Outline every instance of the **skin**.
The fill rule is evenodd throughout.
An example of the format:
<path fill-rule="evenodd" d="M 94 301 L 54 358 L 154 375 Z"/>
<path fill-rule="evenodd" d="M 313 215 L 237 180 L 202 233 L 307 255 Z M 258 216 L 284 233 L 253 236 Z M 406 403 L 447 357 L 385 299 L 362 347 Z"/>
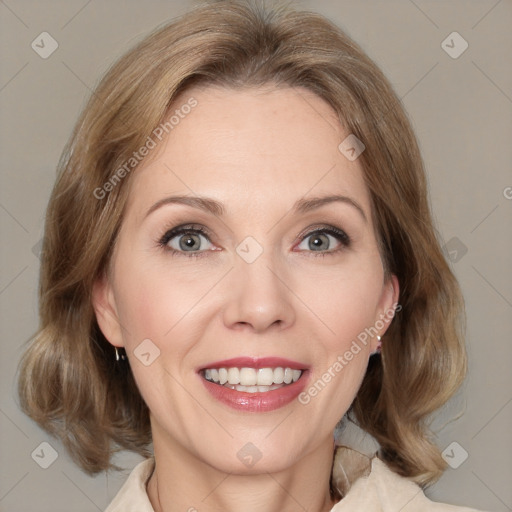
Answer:
<path fill-rule="evenodd" d="M 136 382 L 150 410 L 156 467 L 146 489 L 156 512 L 194 510 L 207 511 L 329 511 L 333 505 L 328 492 L 333 453 L 333 429 L 355 398 L 378 340 L 374 336 L 330 382 L 305 405 L 296 400 L 277 410 L 261 413 L 238 412 L 211 398 L 195 370 L 213 361 L 242 356 L 280 356 L 310 365 L 309 384 L 316 382 L 351 345 L 352 341 L 398 302 L 397 277 L 385 278 L 372 222 L 370 197 L 359 160 L 349 161 L 337 148 L 347 135 L 329 104 L 306 89 L 272 88 L 233 90 L 211 87 L 188 89 L 175 104 L 178 108 L 193 96 L 199 103 L 132 175 L 130 195 L 108 275 L 96 282 L 92 299 L 101 330 L 115 347 L 125 347 Z M 184 223 L 200 224 L 209 230 L 208 238 L 198 235 L 195 248 L 204 256 L 196 258 L 185 252 L 173 255 L 157 244 L 160 238 L 171 228 Z M 206 196 L 222 203 L 226 213 L 218 216 L 184 204 L 164 204 L 146 216 L 146 212 L 157 202 L 171 195 Z M 341 194 L 358 203 L 366 218 L 349 202 L 333 202 L 303 214 L 291 210 L 297 199 Z M 247 263 L 235 250 L 248 235 L 257 240 L 264 252 L 252 263 Z M 144 339 L 150 339 L 161 354 L 147 367 L 133 353 Z M 348 247 L 324 233 L 315 252 L 315 230 L 332 226 L 343 231 L 352 239 Z M 249 442 L 262 454 L 260 460 L 249 468 L 236 455 Z M 168 242 L 175 248 L 188 236 L 180 235 Z"/>

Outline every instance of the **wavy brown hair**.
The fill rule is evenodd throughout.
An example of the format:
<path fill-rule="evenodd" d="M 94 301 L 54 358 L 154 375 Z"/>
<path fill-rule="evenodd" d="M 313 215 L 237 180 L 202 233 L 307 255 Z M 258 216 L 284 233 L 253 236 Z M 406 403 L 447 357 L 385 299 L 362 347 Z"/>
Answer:
<path fill-rule="evenodd" d="M 430 415 L 450 398 L 461 383 L 467 367 L 463 338 L 463 302 L 458 285 L 443 255 L 430 213 L 424 168 L 415 135 L 400 100 L 379 68 L 348 35 L 320 14 L 292 9 L 286 4 L 225 0 L 205 3 L 153 32 L 116 62 L 100 82 L 83 111 L 59 162 L 58 175 L 48 206 L 42 255 L 39 294 L 40 325 L 20 363 L 19 390 L 21 408 L 47 431 L 61 439 L 76 462 L 89 474 L 113 467 L 111 460 L 115 450 L 129 449 L 147 456 L 151 437 L 148 408 L 141 398 L 128 364 L 116 364 L 114 350 L 97 325 L 91 299 L 92 285 L 108 268 L 128 195 L 131 172 L 117 181 L 114 174 L 143 146 L 156 127 L 167 119 L 175 98 L 193 85 L 213 84 L 233 89 L 263 86 L 306 88 L 325 100 L 335 110 L 343 127 L 363 141 L 366 148 L 359 158 L 372 201 L 372 210 L 385 271 L 399 277 L 401 310 L 386 333 L 381 356 L 371 357 L 367 373 L 350 411 L 362 428 L 374 436 L 382 446 L 381 456 L 395 471 L 425 486 L 439 477 L 445 465 L 428 429 Z M 116 182 L 108 194 L 94 193 L 112 179 Z"/>

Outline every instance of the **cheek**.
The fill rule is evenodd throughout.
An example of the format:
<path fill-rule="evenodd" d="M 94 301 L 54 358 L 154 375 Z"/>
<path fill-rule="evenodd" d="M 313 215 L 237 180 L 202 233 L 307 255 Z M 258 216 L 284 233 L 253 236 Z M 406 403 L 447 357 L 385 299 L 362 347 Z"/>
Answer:
<path fill-rule="evenodd" d="M 163 334 L 172 327 L 174 318 L 173 308 L 165 306 L 172 303 L 173 297 L 169 290 L 163 287 L 151 286 L 151 282 L 141 279 L 137 279 L 137 274 L 132 274 L 132 280 L 124 282 L 118 294 L 117 305 L 118 316 L 123 328 L 123 337 L 127 350 L 133 351 L 145 339 L 151 339 L 155 344 L 160 345 Z"/>
<path fill-rule="evenodd" d="M 117 275 L 116 298 L 118 316 L 124 327 L 124 340 L 129 349 L 133 350 L 143 339 L 149 338 L 158 346 L 163 349 L 179 330 L 181 322 L 185 320 L 209 285 L 209 280 L 192 279 L 188 277 L 184 283 L 180 281 L 180 272 L 175 270 L 169 273 L 169 268 L 153 261 L 138 261 L 134 258 L 131 262 L 128 258 L 124 261 L 120 260 L 116 268 Z M 180 348 L 173 342 L 173 348 Z"/>
<path fill-rule="evenodd" d="M 326 425 L 334 425 L 348 409 L 356 396 L 365 375 L 370 354 L 371 328 L 375 320 L 374 313 L 378 301 L 375 286 L 362 287 L 359 279 L 346 279 L 339 283 L 344 287 L 332 286 L 325 302 L 325 322 L 333 332 L 321 337 L 318 341 L 314 371 L 307 387 L 299 397 L 299 402 L 307 407 L 312 418 L 316 413 L 321 416 Z"/>
<path fill-rule="evenodd" d="M 186 328 L 190 310 L 197 301 L 198 294 L 197 285 L 185 286 L 156 264 L 149 265 L 134 259 L 136 258 L 117 261 L 115 288 L 117 312 L 123 328 L 123 339 L 129 358 L 132 372 L 140 392 L 151 411 L 170 411 L 176 416 L 183 393 L 178 383 L 183 380 L 182 368 L 180 364 L 193 346 L 193 337 Z M 174 399 L 168 400 L 171 395 Z"/>
<path fill-rule="evenodd" d="M 346 272 L 333 273 L 327 278 L 319 279 L 313 284 L 310 279 L 303 283 L 303 296 L 305 302 L 326 327 L 324 340 L 325 348 L 329 353 L 338 352 L 344 352 L 351 342 L 359 337 L 364 340 L 364 332 L 374 325 L 382 290 L 382 281 L 383 277 L 379 272 L 367 267 Z M 367 348 L 363 343 L 362 350 Z"/>
<path fill-rule="evenodd" d="M 380 269 L 379 261 L 366 262 L 362 261 L 330 275 L 321 275 L 311 276 L 303 282 L 302 289 L 308 305 L 327 328 L 320 328 L 325 334 L 317 338 L 314 371 L 309 385 L 299 398 L 299 402 L 313 409 L 322 411 L 322 416 L 328 424 L 337 422 L 353 401 L 365 375 L 371 349 L 370 343 L 375 333 L 372 329 L 376 320 L 376 314 L 382 291 L 383 274 Z"/>

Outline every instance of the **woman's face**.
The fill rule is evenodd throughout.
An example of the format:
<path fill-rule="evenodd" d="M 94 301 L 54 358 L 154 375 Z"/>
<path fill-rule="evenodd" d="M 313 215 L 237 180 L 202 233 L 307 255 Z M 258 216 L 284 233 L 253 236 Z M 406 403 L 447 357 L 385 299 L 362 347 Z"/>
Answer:
<path fill-rule="evenodd" d="M 112 344 L 125 347 L 137 385 L 150 410 L 155 447 L 166 443 L 226 472 L 278 471 L 332 440 L 333 429 L 353 401 L 364 376 L 369 357 L 386 328 L 399 291 L 395 277 L 386 282 L 373 228 L 369 195 L 358 159 L 351 161 L 337 148 L 347 136 L 329 105 L 308 90 L 288 88 L 232 90 L 208 87 L 187 90 L 175 104 L 181 114 L 169 134 L 132 176 L 130 195 L 113 258 L 111 276 L 96 285 L 93 299 L 101 329 Z M 192 96 L 198 105 L 179 110 Z"/>

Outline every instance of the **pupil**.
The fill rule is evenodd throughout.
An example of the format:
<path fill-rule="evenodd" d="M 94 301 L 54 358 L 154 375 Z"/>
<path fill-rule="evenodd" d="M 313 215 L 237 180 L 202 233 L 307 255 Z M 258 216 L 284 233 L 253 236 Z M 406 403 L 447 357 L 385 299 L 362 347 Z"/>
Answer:
<path fill-rule="evenodd" d="M 322 244 L 324 244 L 326 240 L 325 241 L 326 237 L 325 235 L 318 235 L 313 238 L 312 238 L 310 243 L 311 243 L 312 248 L 322 248 Z"/>
<path fill-rule="evenodd" d="M 197 239 L 197 235 L 188 235 L 187 237 L 183 237 L 180 242 L 180 245 L 182 249 L 194 248 L 194 246 L 197 242 L 196 237 Z"/>

